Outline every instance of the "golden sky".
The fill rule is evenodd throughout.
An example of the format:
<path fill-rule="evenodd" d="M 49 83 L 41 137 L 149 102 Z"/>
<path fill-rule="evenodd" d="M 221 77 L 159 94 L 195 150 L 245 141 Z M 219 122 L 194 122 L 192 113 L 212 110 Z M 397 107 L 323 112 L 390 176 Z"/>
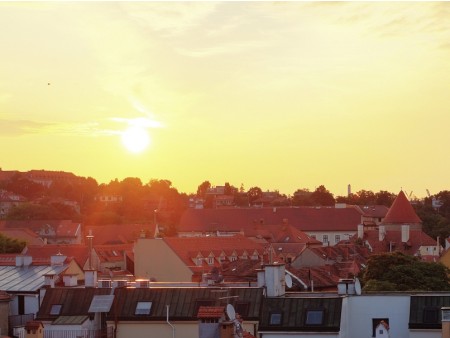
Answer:
<path fill-rule="evenodd" d="M 346 195 L 348 183 L 354 192 L 361 190 L 398 192 L 401 188 L 420 197 L 450 189 L 450 2 L 28 2 L 0 2 L 0 167 L 4 170 L 61 170 L 95 178 L 101 184 L 117 178 L 138 177 L 146 184 L 152 178 L 169 179 L 180 192 L 195 192 L 199 184 L 208 179 L 213 185 L 258 186 L 265 190 L 276 190 L 289 195 L 299 188 L 313 189 L 322 184 L 335 195 Z M 150 145 L 140 153 L 128 151 L 120 141 L 124 130 L 133 125 L 150 133 Z"/>

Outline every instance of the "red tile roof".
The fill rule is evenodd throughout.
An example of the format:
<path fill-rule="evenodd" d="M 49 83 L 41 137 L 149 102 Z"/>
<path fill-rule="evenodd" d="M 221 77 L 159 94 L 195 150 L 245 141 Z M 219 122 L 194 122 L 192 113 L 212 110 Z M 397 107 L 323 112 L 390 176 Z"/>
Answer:
<path fill-rule="evenodd" d="M 385 217 L 382 222 L 382 224 L 417 224 L 422 222 L 414 210 L 403 191 L 400 192 L 394 201 Z"/>
<path fill-rule="evenodd" d="M 225 315 L 224 314 L 225 307 L 221 306 L 200 306 L 198 311 L 197 318 L 213 318 L 218 319 L 216 318 L 220 318 Z"/>
<path fill-rule="evenodd" d="M 271 243 L 291 243 L 314 244 L 320 245 L 323 244 L 319 241 L 310 237 L 304 232 L 295 227 L 290 224 L 272 225 L 274 224 L 262 225 L 258 223 L 253 226 L 245 231 L 245 236 L 249 237 L 262 238 L 266 240 Z"/>
<path fill-rule="evenodd" d="M 436 241 L 421 230 L 410 229 L 409 234 L 409 239 L 407 243 L 402 243 L 401 230 L 389 230 L 385 232 L 384 240 L 379 241 L 379 230 L 365 230 L 363 240 L 368 242 L 372 249 L 372 253 L 380 253 L 394 251 L 399 251 L 411 255 L 417 254 L 421 246 L 437 246 Z"/>
<path fill-rule="evenodd" d="M 5 228 L 1 230 L 0 229 L 0 233 L 10 238 L 17 239 L 25 242 L 30 245 L 43 245 L 44 241 L 34 232 L 27 228 L 19 228 L 9 229 Z"/>
<path fill-rule="evenodd" d="M 88 252 L 89 252 L 88 246 L 77 244 L 70 245 L 70 244 L 65 245 L 61 244 L 49 244 L 42 246 L 29 246 L 25 249 L 24 254 L 31 256 L 34 264 L 41 262 L 41 264 L 49 264 L 51 257 L 60 253 L 65 256 L 69 259 L 73 258 L 77 262 L 80 267 L 84 266 L 89 256 Z"/>
<path fill-rule="evenodd" d="M 219 262 L 215 259 L 213 265 L 210 265 L 204 260 L 201 265 L 196 266 L 195 262 L 193 259 L 199 255 L 204 258 L 207 258 L 212 252 L 217 259 L 223 251 L 227 256 L 231 256 L 235 252 L 237 256 L 241 256 L 245 252 L 250 256 L 256 250 L 260 256 L 264 253 L 264 246 L 249 239 L 241 235 L 234 235 L 236 236 L 224 237 L 187 237 L 183 238 L 175 237 L 168 237 L 162 238 L 166 243 L 192 271 L 197 272 L 205 271 L 205 268 L 211 268 L 215 266 L 220 266 Z"/>
<path fill-rule="evenodd" d="M 243 230 L 245 234 L 251 233 L 256 225 L 280 225 L 286 220 L 296 228 L 302 231 L 328 231 L 332 230 L 349 231 L 356 231 L 357 225 L 361 223 L 361 215 L 359 211 L 354 208 L 312 207 L 277 207 L 275 208 L 242 208 L 220 209 L 188 209 L 183 214 L 178 228 L 179 232 L 214 232 L 218 231 L 235 232 L 239 232 Z"/>
<path fill-rule="evenodd" d="M 104 245 L 94 245 L 94 249 L 97 254 L 99 258 L 100 262 L 120 262 L 125 260 L 126 253 L 129 257 L 133 257 L 133 243 L 128 244 L 124 244 Z"/>
<path fill-rule="evenodd" d="M 147 238 L 153 238 L 155 233 L 155 224 L 111 224 L 113 225 L 86 226 L 85 235 L 92 233 L 93 237 L 93 245 L 102 244 L 121 244 L 132 243 L 141 236 L 143 230 L 146 234 Z"/>

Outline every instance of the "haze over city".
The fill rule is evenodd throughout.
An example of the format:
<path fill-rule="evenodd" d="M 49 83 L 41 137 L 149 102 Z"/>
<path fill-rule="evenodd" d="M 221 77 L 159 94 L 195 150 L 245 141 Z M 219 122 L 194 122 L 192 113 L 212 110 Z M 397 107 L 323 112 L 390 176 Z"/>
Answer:
<path fill-rule="evenodd" d="M 450 42 L 450 2 L 191 2 L 0 2 L 0 43 L 2 47 L 0 67 L 0 167 L 4 170 L 60 170 L 91 177 L 104 184 L 116 178 L 139 177 L 144 183 L 153 178 L 170 180 L 180 192 L 195 192 L 199 184 L 208 179 L 213 185 L 254 186 L 289 194 L 300 188 L 314 189 L 321 184 L 335 195 L 346 195 L 348 183 L 354 191 L 363 190 L 412 191 L 418 197 L 425 197 L 427 188 L 432 194 L 449 189 L 450 160 L 447 151 L 450 141 L 449 124 Z"/>

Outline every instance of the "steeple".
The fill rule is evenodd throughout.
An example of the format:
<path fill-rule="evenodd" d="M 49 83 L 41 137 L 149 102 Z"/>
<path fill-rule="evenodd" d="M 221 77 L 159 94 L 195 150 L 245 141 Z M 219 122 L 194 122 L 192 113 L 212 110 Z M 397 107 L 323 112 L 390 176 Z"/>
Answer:
<path fill-rule="evenodd" d="M 401 190 L 391 206 L 381 224 L 385 225 L 394 224 L 421 224 L 422 222 L 420 218 L 417 215 L 414 209 L 408 200 L 406 196 L 402 190 Z"/>

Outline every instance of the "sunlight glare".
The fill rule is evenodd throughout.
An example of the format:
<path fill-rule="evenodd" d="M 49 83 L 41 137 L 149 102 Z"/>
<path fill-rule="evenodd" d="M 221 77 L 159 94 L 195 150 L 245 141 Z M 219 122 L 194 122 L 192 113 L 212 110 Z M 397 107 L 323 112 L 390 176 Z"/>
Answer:
<path fill-rule="evenodd" d="M 150 137 L 146 129 L 138 126 L 131 126 L 125 130 L 122 134 L 122 142 L 126 149 L 134 153 L 138 153 L 143 151 L 149 146 L 150 142 Z"/>

